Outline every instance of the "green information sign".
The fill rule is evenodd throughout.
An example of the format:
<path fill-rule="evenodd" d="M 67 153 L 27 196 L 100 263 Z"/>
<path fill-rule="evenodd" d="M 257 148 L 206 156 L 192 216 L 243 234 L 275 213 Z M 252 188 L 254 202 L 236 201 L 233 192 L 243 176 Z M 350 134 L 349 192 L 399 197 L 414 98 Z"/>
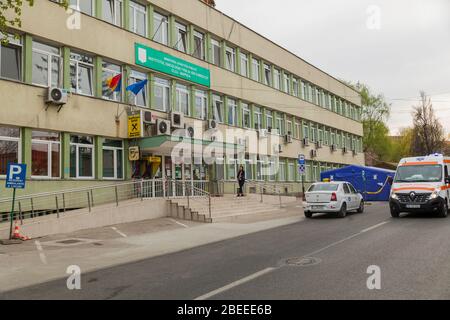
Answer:
<path fill-rule="evenodd" d="M 145 67 L 173 76 L 192 82 L 205 86 L 210 87 L 210 72 L 209 70 L 163 52 L 159 51 L 138 43 L 135 43 L 135 54 L 136 64 Z"/>

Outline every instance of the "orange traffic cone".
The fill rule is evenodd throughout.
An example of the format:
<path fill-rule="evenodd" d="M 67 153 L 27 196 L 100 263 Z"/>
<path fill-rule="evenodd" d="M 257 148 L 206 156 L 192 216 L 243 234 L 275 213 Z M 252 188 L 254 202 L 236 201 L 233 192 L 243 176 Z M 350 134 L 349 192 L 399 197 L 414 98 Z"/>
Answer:
<path fill-rule="evenodd" d="M 18 225 L 16 223 L 13 235 L 13 237 L 11 238 L 16 239 L 21 239 L 21 235 L 20 234 Z"/>

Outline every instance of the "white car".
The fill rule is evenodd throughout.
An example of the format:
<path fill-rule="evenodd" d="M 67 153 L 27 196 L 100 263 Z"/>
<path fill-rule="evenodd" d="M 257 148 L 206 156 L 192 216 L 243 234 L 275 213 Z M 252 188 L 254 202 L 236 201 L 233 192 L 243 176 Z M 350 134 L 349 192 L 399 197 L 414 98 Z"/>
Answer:
<path fill-rule="evenodd" d="M 364 212 L 364 201 L 363 197 L 353 186 L 353 185 L 347 182 L 325 182 L 323 183 L 316 183 L 312 184 L 306 193 L 306 204 L 304 204 L 304 213 L 307 218 L 311 218 L 314 213 L 338 213 L 339 218 L 344 218 L 348 211 L 356 210 L 359 214 Z"/>

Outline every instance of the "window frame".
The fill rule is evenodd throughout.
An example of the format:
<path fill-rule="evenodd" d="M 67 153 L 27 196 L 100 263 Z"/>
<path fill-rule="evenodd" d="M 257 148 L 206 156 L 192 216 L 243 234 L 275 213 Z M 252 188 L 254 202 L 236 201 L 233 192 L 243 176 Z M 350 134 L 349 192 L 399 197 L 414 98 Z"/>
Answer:
<path fill-rule="evenodd" d="M 4 136 L 0 135 L 0 143 L 1 141 L 12 142 L 16 142 L 17 144 L 17 161 L 18 163 L 22 163 L 22 130 L 19 129 L 21 128 L 10 126 L 4 125 L 0 125 L 0 127 L 13 129 L 17 129 L 19 133 L 19 136 L 17 137 Z M 5 178 L 6 176 L 6 170 L 4 175 L 0 173 L 0 178 Z"/>
<path fill-rule="evenodd" d="M 24 54 L 23 47 L 24 49 L 22 38 L 16 39 L 12 36 L 8 34 L 7 36 L 10 43 L 6 44 L 2 44 L 0 41 L 0 79 L 4 79 L 22 82 L 23 80 L 23 52 Z M 17 79 L 6 77 L 1 75 L 2 69 L 1 56 L 2 58 L 2 49 L 3 47 L 10 48 L 16 50 L 19 50 L 19 57 L 18 61 L 19 63 L 18 68 L 18 72 L 19 78 Z M 17 55 L 17 51 L 16 52 Z"/>
<path fill-rule="evenodd" d="M 95 141 L 94 137 L 90 136 L 86 136 L 92 138 L 92 144 L 76 143 L 75 143 L 71 141 L 69 143 L 69 153 L 71 153 L 71 147 L 75 145 L 75 177 L 70 176 L 71 179 L 80 180 L 78 179 L 87 180 L 94 180 L 95 178 Z M 92 175 L 91 177 L 85 176 L 80 176 L 79 171 L 80 167 L 79 166 L 79 152 L 80 148 L 88 148 L 92 150 L 92 161 L 91 165 Z M 84 135 L 73 134 L 73 136 L 71 133 L 71 137 L 74 136 L 84 136 Z"/>
<path fill-rule="evenodd" d="M 140 35 L 144 37 L 147 37 L 148 33 L 148 16 L 147 7 L 144 5 L 138 2 L 134 1 L 130 0 L 132 1 L 129 1 L 129 16 L 130 14 L 129 21 L 130 21 L 129 25 L 130 31 L 136 34 Z M 137 29 L 137 20 L 136 18 L 138 13 L 140 13 L 144 15 L 144 32 L 143 34 L 138 32 Z M 131 25 L 131 21 L 135 22 L 133 23 L 135 24 Z M 133 15 L 133 19 L 131 19 L 132 14 Z"/>
<path fill-rule="evenodd" d="M 41 41 L 33 40 L 32 54 L 36 53 L 47 56 L 47 84 L 43 84 L 35 83 L 32 79 L 32 84 L 37 86 L 44 87 L 53 87 L 53 81 L 52 68 L 53 58 L 58 58 L 59 61 L 58 66 L 58 80 L 57 87 L 61 87 L 62 80 L 63 58 L 61 52 L 61 48 L 46 43 Z M 53 53 L 34 47 L 35 42 L 36 43 L 53 48 L 58 50 L 58 54 Z M 32 64 L 34 67 L 34 63 L 32 60 Z M 33 66 L 32 69 L 33 72 Z"/>
<path fill-rule="evenodd" d="M 169 17 L 156 11 L 154 11 L 153 16 L 153 24 L 154 32 L 151 39 L 152 40 L 158 43 L 168 46 L 170 41 L 169 22 Z M 157 40 L 156 36 L 160 31 L 161 33 L 161 41 Z M 158 27 L 154 24 L 158 22 L 159 21 Z"/>
<path fill-rule="evenodd" d="M 114 25 L 119 27 L 123 27 L 124 17 L 123 18 L 124 12 L 123 2 L 122 0 L 103 0 L 102 5 L 102 20 L 108 23 L 110 23 Z M 110 21 L 106 20 L 105 15 L 104 16 L 105 10 L 104 1 L 110 2 L 114 3 L 113 7 L 113 11 L 111 15 L 112 17 L 112 21 Z M 117 18 L 118 18 L 117 14 L 118 6 L 120 9 L 120 23 L 118 24 Z"/>
<path fill-rule="evenodd" d="M 31 138 L 31 149 L 33 153 L 33 145 L 36 144 L 43 145 L 47 145 L 47 153 L 48 157 L 47 162 L 47 172 L 48 172 L 47 176 L 38 176 L 32 174 L 33 166 L 33 161 L 31 167 L 31 179 L 52 180 L 57 180 L 61 179 L 62 169 L 62 150 L 61 146 L 62 134 L 59 132 L 53 132 L 54 133 L 58 133 L 59 137 L 58 141 L 35 139 Z M 57 145 L 59 148 L 59 158 L 58 160 L 59 164 L 59 168 L 58 177 L 52 177 L 52 166 L 53 162 L 52 157 L 52 149 L 53 145 Z M 42 131 L 46 132 L 47 131 L 41 130 L 32 130 L 35 131 Z M 48 131 L 49 133 L 53 131 Z"/>
<path fill-rule="evenodd" d="M 74 93 L 81 95 L 88 96 L 94 96 L 95 94 L 95 90 L 94 67 L 94 57 L 91 56 L 86 54 L 74 51 L 70 53 L 70 57 L 69 66 L 71 67 L 75 64 L 75 73 L 76 89 L 72 88 L 72 83 L 71 84 L 71 92 Z M 91 94 L 87 94 L 80 91 L 79 86 L 79 66 L 81 65 L 89 69 L 90 69 L 92 82 L 91 83 L 92 87 L 91 90 Z M 83 57 L 87 57 L 91 59 L 92 59 L 92 63 L 77 60 L 72 58 L 72 55 L 77 55 Z M 70 75 L 71 81 L 72 81 L 72 77 Z"/>
<path fill-rule="evenodd" d="M 168 112 L 171 110 L 172 106 L 172 86 L 170 80 L 169 80 L 165 78 L 155 76 L 153 83 L 153 94 L 155 98 L 155 103 L 153 106 L 154 109 L 158 111 L 164 112 Z M 157 105 L 156 100 L 156 91 L 157 87 L 161 88 L 163 93 L 162 101 L 163 103 L 162 109 Z M 168 105 L 164 104 L 168 103 Z"/>
<path fill-rule="evenodd" d="M 188 29 L 187 25 L 181 22 L 177 21 L 175 21 L 175 26 L 176 42 L 174 46 L 174 49 L 184 53 L 188 53 L 189 48 L 188 41 Z M 183 45 L 183 42 L 184 44 L 184 51 L 180 44 Z M 182 41 L 184 38 L 184 42 L 183 41 Z"/>
<path fill-rule="evenodd" d="M 102 165 L 102 171 L 103 169 L 102 176 L 103 180 L 125 180 L 125 168 L 124 145 L 123 140 L 106 138 L 104 142 L 103 140 L 102 147 L 102 159 L 104 156 L 104 151 L 113 151 L 113 161 L 114 173 L 114 177 L 105 177 L 104 174 L 104 165 Z M 122 178 L 118 178 L 118 157 L 117 155 L 118 151 L 122 151 Z M 120 141 L 122 145 L 121 147 L 105 146 L 104 144 L 106 140 L 109 140 Z"/>

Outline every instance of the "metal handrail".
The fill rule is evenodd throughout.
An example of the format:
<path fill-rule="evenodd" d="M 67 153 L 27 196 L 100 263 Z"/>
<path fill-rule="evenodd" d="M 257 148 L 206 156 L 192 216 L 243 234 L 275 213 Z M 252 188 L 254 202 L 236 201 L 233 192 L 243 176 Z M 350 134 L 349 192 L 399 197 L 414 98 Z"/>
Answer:
<path fill-rule="evenodd" d="M 208 212 L 210 220 L 212 217 L 211 196 L 210 192 L 206 192 L 208 191 L 198 188 L 192 185 L 193 181 L 189 181 L 177 180 L 176 180 L 172 178 L 166 180 L 170 182 L 177 184 L 181 184 L 185 189 L 190 188 L 191 190 L 191 196 L 188 191 L 185 196 L 187 199 L 187 205 L 189 209 L 190 207 L 190 201 L 192 197 L 193 191 L 196 191 L 200 193 L 200 196 L 194 197 L 194 199 L 198 199 L 200 197 L 204 198 L 208 200 Z"/>
<path fill-rule="evenodd" d="M 68 193 L 87 191 L 93 190 L 104 189 L 108 188 L 125 186 L 129 185 L 133 185 L 140 182 L 147 181 L 149 180 L 140 179 L 135 181 L 127 182 L 97 186 L 83 187 L 70 189 L 66 189 L 58 191 L 45 192 L 41 193 L 31 194 L 20 196 L 16 196 L 16 200 L 24 200 L 32 198 L 36 198 L 50 196 L 60 195 Z M 12 202 L 12 196 L 8 198 L 1 198 L 0 203 L 8 202 Z"/>

